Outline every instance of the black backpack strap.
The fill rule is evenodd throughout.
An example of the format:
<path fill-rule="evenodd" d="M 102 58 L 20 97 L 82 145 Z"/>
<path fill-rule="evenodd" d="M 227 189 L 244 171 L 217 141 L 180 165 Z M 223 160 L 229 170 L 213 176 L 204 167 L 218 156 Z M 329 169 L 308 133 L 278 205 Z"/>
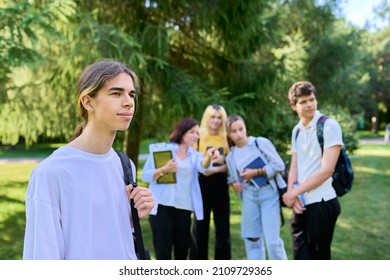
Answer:
<path fill-rule="evenodd" d="M 325 121 L 328 119 L 328 116 L 323 115 L 318 119 L 317 124 L 317 130 L 316 128 L 317 138 L 321 148 L 321 152 L 323 155 L 324 138 L 323 133 Z M 300 129 L 298 128 L 295 135 L 295 141 L 296 141 L 300 132 Z"/>
<path fill-rule="evenodd" d="M 124 173 L 125 181 L 126 185 L 130 184 L 134 186 L 132 187 L 137 187 L 137 186 L 134 179 L 132 171 L 132 167 L 130 163 L 130 161 L 127 155 L 123 152 L 116 151 L 121 161 L 122 166 Z"/>
<path fill-rule="evenodd" d="M 139 218 L 137 209 L 134 206 L 134 201 L 130 199 L 131 212 L 134 230 L 134 234 L 135 238 L 134 243 L 137 256 L 138 255 L 139 259 L 143 260 L 147 259 L 145 253 L 143 240 L 142 235 Z M 126 186 L 130 184 L 135 188 L 138 186 L 135 182 L 132 171 L 132 167 L 130 161 L 128 157 L 125 153 L 116 151 L 121 161 L 122 166 L 124 174 Z"/>
<path fill-rule="evenodd" d="M 300 131 L 299 127 L 296 132 L 295 138 L 295 142 L 296 141 L 300 132 Z"/>
<path fill-rule="evenodd" d="M 317 138 L 321 148 L 321 154 L 323 154 L 324 144 L 324 138 L 323 133 L 325 121 L 329 118 L 328 117 L 324 115 L 323 115 L 318 119 L 317 124 Z"/>

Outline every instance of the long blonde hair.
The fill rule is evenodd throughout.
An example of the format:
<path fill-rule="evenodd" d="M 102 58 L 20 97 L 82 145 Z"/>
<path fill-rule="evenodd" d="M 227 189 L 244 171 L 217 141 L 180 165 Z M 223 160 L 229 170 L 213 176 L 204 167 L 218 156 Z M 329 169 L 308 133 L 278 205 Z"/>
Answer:
<path fill-rule="evenodd" d="M 222 123 L 218 131 L 218 135 L 220 135 L 224 138 L 225 144 L 224 142 L 224 146 L 228 147 L 226 126 L 227 116 L 225 109 L 221 106 L 217 104 L 212 104 L 207 107 L 204 112 L 203 115 L 200 126 L 199 131 L 199 135 L 200 139 L 203 139 L 209 135 L 209 131 L 208 124 L 209 120 L 213 115 L 217 113 L 221 114 L 222 118 Z"/>

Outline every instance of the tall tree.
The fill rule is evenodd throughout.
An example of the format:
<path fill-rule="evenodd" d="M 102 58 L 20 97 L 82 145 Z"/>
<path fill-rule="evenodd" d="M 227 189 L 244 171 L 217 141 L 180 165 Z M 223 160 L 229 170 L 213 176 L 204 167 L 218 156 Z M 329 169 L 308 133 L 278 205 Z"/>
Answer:
<path fill-rule="evenodd" d="M 141 96 L 139 114 L 129 131 L 128 153 L 135 155 L 138 151 L 139 142 L 142 136 L 153 136 L 164 140 L 176 121 L 183 116 L 189 116 L 200 118 L 205 106 L 210 103 L 219 102 L 233 112 L 244 112 L 242 100 L 256 97 L 255 92 L 259 72 L 265 69 L 263 77 L 269 76 L 265 72 L 271 70 L 265 61 L 254 62 L 250 59 L 258 53 L 259 45 L 265 49 L 275 39 L 272 35 L 271 26 L 278 20 L 268 1 L 195 1 L 175 1 L 175 6 L 169 1 L 104 1 L 81 3 L 83 9 L 96 8 L 96 19 L 107 24 L 113 24 L 135 37 L 146 57 L 147 65 L 138 71 L 143 79 L 143 92 Z M 161 128 L 156 132 L 155 126 Z M 245 87 L 243 81 L 248 83 Z"/>
<path fill-rule="evenodd" d="M 29 69 L 36 69 L 45 59 L 38 49 L 43 34 L 52 39 L 61 37 L 61 33 L 52 23 L 61 21 L 74 12 L 75 3 L 72 1 L 53 1 L 41 9 L 35 7 L 28 1 L 6 1 L 0 11 L 0 83 L 1 87 L 4 91 L 0 93 L 0 141 L 4 143 L 15 144 L 19 141 L 20 136 L 24 137 L 28 145 L 37 141 L 39 135 L 43 134 L 45 130 L 44 126 L 45 118 L 41 113 L 46 111 L 39 102 L 39 95 L 34 92 L 37 81 L 29 84 L 27 73 Z"/>
<path fill-rule="evenodd" d="M 351 99 L 356 112 L 366 86 L 364 64 L 357 61 L 370 58 L 361 50 L 361 32 L 341 22 L 337 23 L 334 13 L 339 1 L 292 0 L 278 1 L 251 1 L 247 0 L 217 1 L 188 0 L 168 1 L 115 0 L 81 1 L 40 1 L 19 1 L 28 4 L 31 10 L 42 16 L 44 24 L 49 17 L 54 36 L 49 36 L 38 28 L 32 28 L 37 39 L 31 50 L 35 51 L 45 62 L 32 70 L 8 68 L 12 80 L 7 89 L 8 101 L 2 107 L 0 125 L 1 141 L 10 142 L 11 134 L 13 143 L 22 136 L 33 142 L 39 137 L 52 137 L 68 138 L 78 120 L 74 118 L 74 87 L 81 70 L 90 63 L 102 58 L 118 59 L 131 65 L 141 78 L 141 93 L 139 97 L 139 110 L 125 137 L 125 149 L 133 159 L 137 159 L 141 138 L 151 138 L 164 141 L 177 120 L 185 115 L 200 119 L 205 106 L 211 103 L 221 103 L 229 113 L 241 113 L 246 119 L 251 133 L 264 135 L 272 139 L 280 147 L 286 148 L 290 138 L 289 132 L 294 122 L 286 97 L 289 86 L 296 80 L 311 79 L 324 94 L 321 102 L 336 102 L 359 91 L 357 101 Z M 21 38 L 22 45 L 30 46 L 25 42 L 27 35 Z M 15 127 L 24 128 L 11 130 Z"/>

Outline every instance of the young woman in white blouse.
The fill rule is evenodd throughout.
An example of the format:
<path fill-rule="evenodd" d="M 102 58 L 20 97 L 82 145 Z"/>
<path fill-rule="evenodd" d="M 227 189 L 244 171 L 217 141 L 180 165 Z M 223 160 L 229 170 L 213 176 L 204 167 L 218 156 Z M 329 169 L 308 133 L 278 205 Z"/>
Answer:
<path fill-rule="evenodd" d="M 205 156 L 193 148 L 199 138 L 199 123 L 195 119 L 189 118 L 184 118 L 179 121 L 170 136 L 170 141 L 173 147 L 173 159 L 169 161 L 162 167 L 156 168 L 154 162 L 153 157 L 151 154 L 144 165 L 141 177 L 143 181 L 150 183 L 149 187 L 154 196 L 156 206 L 150 213 L 149 219 L 153 235 L 153 243 L 157 260 L 167 260 L 172 259 L 172 250 L 173 252 L 173 259 L 180 260 L 184 260 L 188 258 L 189 250 L 191 242 L 191 215 L 193 211 L 196 219 L 203 220 L 203 208 L 201 192 L 198 179 L 198 172 L 204 172 L 212 167 L 211 160 L 219 157 L 219 153 L 216 147 L 208 150 Z M 176 173 L 176 184 L 161 184 L 156 181 L 166 173 Z"/>

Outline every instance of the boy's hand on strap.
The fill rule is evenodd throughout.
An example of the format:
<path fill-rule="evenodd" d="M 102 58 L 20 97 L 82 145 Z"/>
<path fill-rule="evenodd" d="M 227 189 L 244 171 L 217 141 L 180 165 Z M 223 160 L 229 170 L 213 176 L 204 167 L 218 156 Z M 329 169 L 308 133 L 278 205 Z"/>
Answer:
<path fill-rule="evenodd" d="M 154 198 L 152 192 L 147 188 L 143 187 L 139 187 L 139 186 L 135 188 L 130 184 L 126 186 L 126 189 L 129 199 L 133 199 L 134 203 L 134 207 L 138 210 L 138 215 L 141 219 L 142 218 L 149 214 L 152 209 L 153 209 L 154 205 Z"/>

